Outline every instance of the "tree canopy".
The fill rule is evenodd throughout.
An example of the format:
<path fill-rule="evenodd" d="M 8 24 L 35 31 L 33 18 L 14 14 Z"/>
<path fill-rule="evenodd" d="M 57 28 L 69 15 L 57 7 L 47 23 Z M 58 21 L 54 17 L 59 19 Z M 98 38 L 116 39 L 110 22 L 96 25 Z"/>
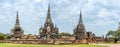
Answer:
<path fill-rule="evenodd" d="M 58 34 L 61 36 L 72 36 L 70 35 L 72 34 L 63 32 Z"/>
<path fill-rule="evenodd" d="M 107 36 L 112 36 L 114 40 L 114 43 L 117 43 L 118 40 L 120 40 L 120 30 L 112 31 L 111 29 L 109 32 L 108 30 Z"/>
<path fill-rule="evenodd" d="M 1 33 L 0 34 L 0 40 L 4 40 L 5 39 L 5 35 Z"/>

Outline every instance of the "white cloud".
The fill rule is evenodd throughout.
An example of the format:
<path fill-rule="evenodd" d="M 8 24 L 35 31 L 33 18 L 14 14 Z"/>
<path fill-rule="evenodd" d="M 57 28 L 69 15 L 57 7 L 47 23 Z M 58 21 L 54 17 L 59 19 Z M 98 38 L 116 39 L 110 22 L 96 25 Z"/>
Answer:
<path fill-rule="evenodd" d="M 21 0 L 17 1 L 19 0 L 12 2 L 7 1 L 9 2 L 4 3 L 0 6 L 4 6 L 4 8 L 1 8 L 0 13 L 1 11 L 0 16 L 1 24 L 8 23 L 11 25 L 10 27 L 9 25 L 9 27 L 4 25 L 4 27 L 8 28 L 10 29 L 4 31 L 8 32 L 8 30 L 10 30 L 12 26 L 15 22 L 16 10 L 20 11 L 19 12 L 20 21 L 21 25 L 25 31 L 25 33 L 30 32 L 28 33 L 33 33 L 37 34 L 38 30 L 38 27 L 39 29 L 41 25 L 44 25 L 44 23 L 47 13 L 46 15 L 47 11 L 48 3 L 51 3 L 51 14 L 52 12 L 51 16 L 53 20 L 54 24 L 56 24 L 60 30 L 61 31 L 66 31 L 66 32 L 68 31 L 72 33 L 75 26 L 77 25 L 80 11 L 81 8 L 82 10 L 83 18 L 85 25 L 87 29 L 86 30 L 92 31 L 97 33 L 101 33 L 101 31 L 107 32 L 108 29 L 112 29 L 113 27 L 108 28 L 107 29 L 108 25 L 112 25 L 116 26 L 115 25 L 118 21 L 115 20 L 120 20 L 119 16 L 120 14 L 119 8 L 116 7 L 118 6 L 113 6 L 117 4 L 119 7 L 119 4 L 117 3 L 112 2 L 108 0 L 88 0 L 84 1 L 80 0 L 50 0 L 52 1 L 44 0 Z M 9 10 L 5 11 L 2 10 L 9 9 L 7 8 L 11 8 Z M 4 28 L 0 26 L 1 30 L 2 29 Z M 98 27 L 102 28 L 100 29 L 100 31 Z M 9 14 L 7 13 L 10 12 Z M 10 20 L 5 20 L 8 19 Z M 114 7 L 116 8 L 113 8 Z M 11 16 L 13 17 L 10 17 Z M 30 29 L 32 30 L 29 30 Z M 99 32 L 96 32 L 97 31 Z"/>
<path fill-rule="evenodd" d="M 98 12 L 98 16 L 101 18 L 106 18 L 110 16 L 112 15 L 110 15 L 111 13 L 109 11 L 103 8 Z"/>
<path fill-rule="evenodd" d="M 119 6 L 120 2 L 120 0 L 110 0 L 108 1 L 111 6 L 111 7 L 115 7 L 120 8 L 120 4 Z"/>
<path fill-rule="evenodd" d="M 33 1 L 39 3 L 43 1 L 44 0 L 35 0 Z"/>
<path fill-rule="evenodd" d="M 109 5 L 108 1 L 110 0 L 98 0 L 98 1 L 107 6 L 108 5 Z"/>
<path fill-rule="evenodd" d="M 3 8 L 6 9 L 8 9 L 12 7 L 12 4 L 9 2 L 7 2 L 3 4 Z"/>
<path fill-rule="evenodd" d="M 59 4 L 66 3 L 70 3 L 69 0 L 52 0 L 55 4 Z"/>
<path fill-rule="evenodd" d="M 24 3 L 30 1 L 28 0 L 21 0 L 18 2 L 20 2 Z"/>
<path fill-rule="evenodd" d="M 120 11 L 118 10 L 112 10 L 111 13 L 112 16 L 116 19 L 120 21 Z"/>
<path fill-rule="evenodd" d="M 85 9 L 85 11 L 93 11 L 94 10 L 96 6 L 95 5 L 95 0 L 89 0 L 84 6 L 83 4 L 83 9 Z"/>

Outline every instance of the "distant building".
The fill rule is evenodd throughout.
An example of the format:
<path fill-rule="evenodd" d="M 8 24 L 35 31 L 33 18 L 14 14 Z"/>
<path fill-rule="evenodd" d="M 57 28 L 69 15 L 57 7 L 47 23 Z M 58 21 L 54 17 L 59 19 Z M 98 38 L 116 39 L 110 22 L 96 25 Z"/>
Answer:
<path fill-rule="evenodd" d="M 43 27 L 41 26 L 39 30 L 39 34 L 37 35 L 33 35 L 31 34 L 25 35 L 23 30 L 21 26 L 20 27 L 18 12 L 17 13 L 15 26 L 14 27 L 11 31 L 11 39 L 6 42 L 14 43 L 27 44 L 43 44 L 41 43 L 48 44 L 62 44 L 60 43 L 64 44 L 68 43 L 66 44 L 73 44 L 80 43 L 78 44 L 83 43 L 81 44 L 86 43 L 92 43 L 101 42 L 103 40 L 102 37 L 96 37 L 94 33 L 90 32 L 87 32 L 85 29 L 84 22 L 83 24 L 82 18 L 82 14 L 80 10 L 80 16 L 79 21 L 75 29 L 74 28 L 74 32 L 73 35 L 69 36 L 61 36 L 60 38 L 59 34 L 59 30 L 57 26 L 53 24 L 51 17 L 50 8 L 50 4 L 48 7 L 47 18 L 46 19 Z"/>
<path fill-rule="evenodd" d="M 41 25 L 41 28 L 39 30 L 40 39 L 58 39 L 59 37 L 58 33 L 59 35 L 59 31 L 57 30 L 59 30 L 57 26 L 56 25 L 54 26 L 53 22 L 52 22 L 50 10 L 50 4 L 48 7 L 47 17 L 43 28 Z"/>
<path fill-rule="evenodd" d="M 87 39 L 86 32 L 82 19 L 82 14 L 80 10 L 80 16 L 78 24 L 74 30 L 74 36 L 76 39 L 77 40 L 81 40 L 78 42 L 83 43 L 87 43 Z"/>
<path fill-rule="evenodd" d="M 87 32 L 85 29 L 84 22 L 83 24 L 82 18 L 82 14 L 80 10 L 80 16 L 79 21 L 75 29 L 74 28 L 74 33 L 73 34 L 75 38 L 75 39 L 77 42 L 78 43 L 96 43 L 97 42 L 95 34 L 91 32 Z"/>
<path fill-rule="evenodd" d="M 91 32 L 86 32 L 88 43 L 96 43 L 97 42 L 95 34 Z"/>
<path fill-rule="evenodd" d="M 16 22 L 13 29 L 11 31 L 11 35 L 13 39 L 18 39 L 23 38 L 21 37 L 25 34 L 23 34 L 24 32 L 21 26 L 20 26 L 18 13 L 17 11 Z"/>

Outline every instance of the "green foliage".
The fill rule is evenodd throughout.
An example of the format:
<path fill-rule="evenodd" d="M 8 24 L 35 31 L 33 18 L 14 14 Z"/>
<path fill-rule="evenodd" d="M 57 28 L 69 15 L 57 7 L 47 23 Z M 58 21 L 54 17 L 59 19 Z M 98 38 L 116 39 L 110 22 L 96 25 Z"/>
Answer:
<path fill-rule="evenodd" d="M 0 33 L 0 40 L 9 39 L 11 38 L 10 34 L 6 34 Z"/>
<path fill-rule="evenodd" d="M 0 34 L 0 40 L 4 40 L 5 39 L 5 35 L 1 33 Z"/>
<path fill-rule="evenodd" d="M 114 36 L 115 36 L 115 31 L 110 30 L 107 34 L 107 36 L 111 36 L 109 35 Z"/>
<path fill-rule="evenodd" d="M 107 36 L 111 36 L 110 35 L 114 37 L 115 38 L 120 38 L 120 31 L 118 30 L 116 31 L 109 31 L 107 34 Z"/>
<path fill-rule="evenodd" d="M 6 35 L 5 33 L 5 38 L 8 39 L 12 38 L 11 37 L 11 36 L 8 32 Z"/>
<path fill-rule="evenodd" d="M 119 39 L 118 38 L 114 38 L 114 43 L 118 43 L 117 42 Z"/>
<path fill-rule="evenodd" d="M 117 36 L 120 40 L 120 30 L 117 30 L 116 33 L 116 38 Z"/>
<path fill-rule="evenodd" d="M 58 34 L 61 36 L 72 36 L 70 35 L 72 34 L 63 32 Z"/>
<path fill-rule="evenodd" d="M 117 42 L 120 38 L 120 30 L 112 31 L 111 29 L 107 34 L 107 36 L 112 36 L 114 40 L 114 43 L 118 43 Z"/>

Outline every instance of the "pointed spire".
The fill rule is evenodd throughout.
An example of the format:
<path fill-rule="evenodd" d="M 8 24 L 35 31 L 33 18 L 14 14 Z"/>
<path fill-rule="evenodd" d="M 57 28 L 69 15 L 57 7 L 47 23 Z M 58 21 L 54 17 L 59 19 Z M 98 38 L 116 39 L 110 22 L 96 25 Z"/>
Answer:
<path fill-rule="evenodd" d="M 41 28 L 43 28 L 42 25 Z"/>
<path fill-rule="evenodd" d="M 15 25 L 21 25 L 19 23 L 19 19 L 18 12 L 17 10 L 16 22 Z"/>
<path fill-rule="evenodd" d="M 80 9 L 80 14 L 79 23 L 83 23 L 82 18 L 82 13 Z"/>
<path fill-rule="evenodd" d="M 50 9 L 50 5 L 49 3 L 48 8 L 47 17 L 46 22 L 52 22 L 51 18 Z"/>
<path fill-rule="evenodd" d="M 50 12 L 50 3 L 48 7 L 47 19 L 51 19 Z"/>
<path fill-rule="evenodd" d="M 96 36 L 93 32 L 93 37 L 95 37 Z"/>
<path fill-rule="evenodd" d="M 57 28 L 56 24 L 55 27 L 56 28 Z"/>
<path fill-rule="evenodd" d="M 120 21 L 119 24 L 118 30 L 120 30 Z"/>
<path fill-rule="evenodd" d="M 120 23 L 119 21 L 119 25 L 120 27 Z"/>

